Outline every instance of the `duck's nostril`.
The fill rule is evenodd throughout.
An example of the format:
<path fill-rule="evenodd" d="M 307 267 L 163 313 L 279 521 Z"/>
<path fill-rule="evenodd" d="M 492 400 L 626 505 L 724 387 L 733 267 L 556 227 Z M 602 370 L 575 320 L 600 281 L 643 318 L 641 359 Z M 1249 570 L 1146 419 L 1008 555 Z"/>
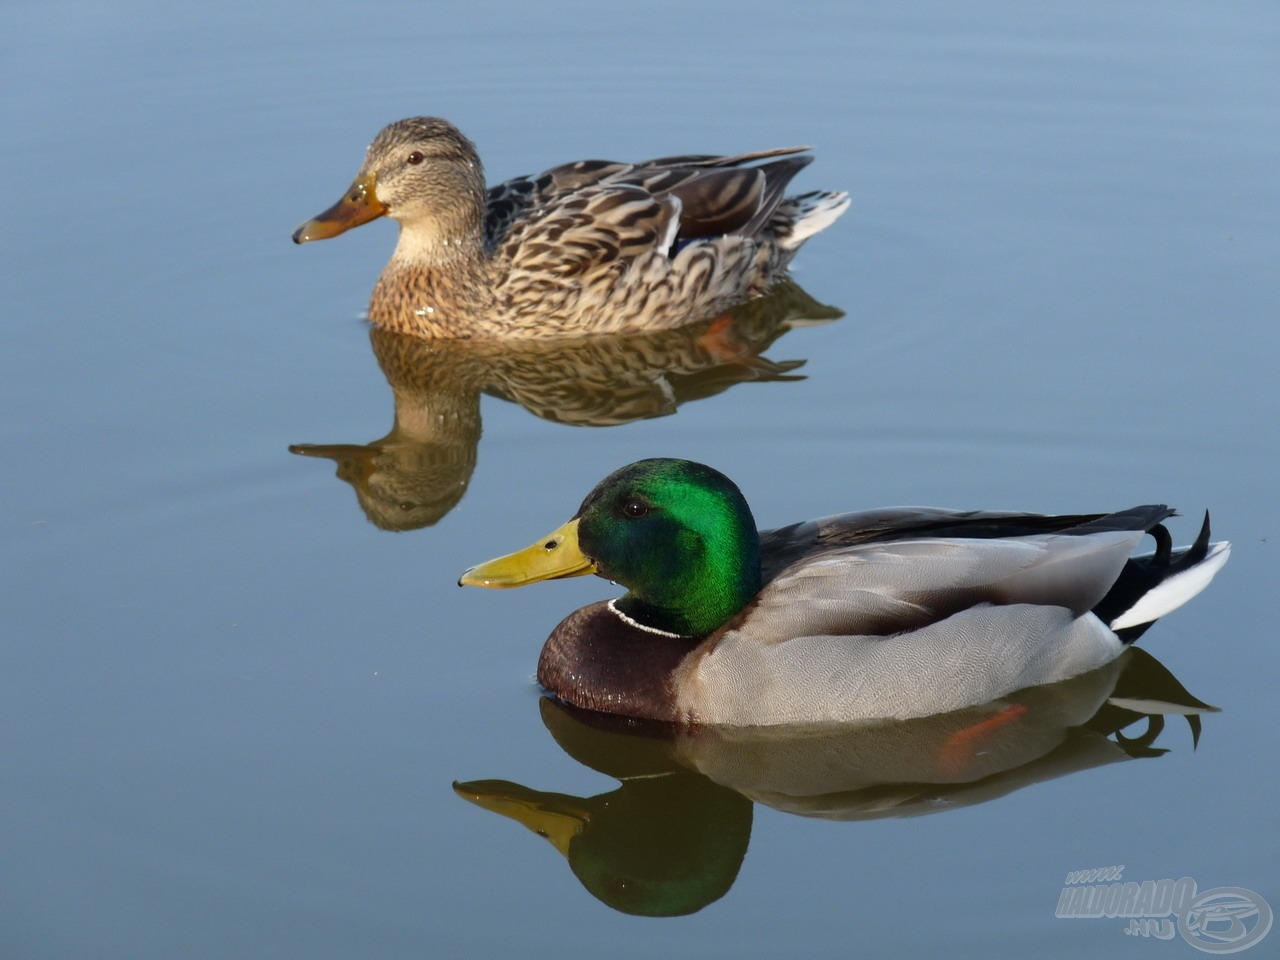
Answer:
<path fill-rule="evenodd" d="M 553 539 L 548 541 L 544 545 L 544 549 L 549 551 L 555 549 L 558 545 L 558 541 Z"/>

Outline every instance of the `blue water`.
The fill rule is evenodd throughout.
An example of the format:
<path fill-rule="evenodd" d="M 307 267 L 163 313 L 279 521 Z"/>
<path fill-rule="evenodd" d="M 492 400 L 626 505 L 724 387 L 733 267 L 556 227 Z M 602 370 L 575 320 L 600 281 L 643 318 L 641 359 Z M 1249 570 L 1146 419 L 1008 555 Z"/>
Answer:
<path fill-rule="evenodd" d="M 248 9 L 88 3 L 11 4 L 0 44 L 5 299 L 0 484 L 0 722 L 3 750 L 0 952 L 5 958 L 303 956 L 842 956 L 1190 955 L 1186 942 L 1141 947 L 1118 920 L 1054 917 L 1066 873 L 1122 863 L 1128 880 L 1194 877 L 1201 888 L 1239 885 L 1280 904 L 1271 768 L 1276 749 L 1277 442 L 1280 279 L 1280 15 L 1271 3 L 878 5 L 510 6 L 260 4 Z M 905 503 L 1077 512 L 1164 500 L 1184 510 L 1174 536 L 1189 541 L 1206 506 L 1234 557 L 1208 592 L 1149 631 L 1141 642 L 1193 696 L 1212 704 L 1196 747 L 1186 721 L 1170 716 L 1150 758 L 1088 766 L 910 818 L 819 818 L 697 778 L 691 754 L 661 755 L 678 799 L 739 827 L 717 855 L 740 866 L 720 896 L 685 918 L 635 918 L 604 905 L 551 845 L 455 794 L 452 782 L 496 779 L 579 798 L 646 789 L 631 766 L 604 771 L 556 745 L 530 676 L 544 635 L 567 611 L 608 593 L 594 578 L 501 594 L 453 587 L 464 566 L 524 544 L 567 518 L 597 478 L 652 454 L 704 460 L 737 480 L 764 527 L 847 509 Z M 298 249 L 288 233 L 339 196 L 383 123 L 416 112 L 447 116 L 477 142 L 492 181 L 587 156 L 626 158 L 812 143 L 817 158 L 796 187 L 850 190 L 853 208 L 800 254 L 794 275 L 810 297 L 845 316 L 783 332 L 763 353 L 806 379 L 730 375 L 720 389 L 677 388 L 678 410 L 605 428 L 561 423 L 469 386 L 445 398 L 476 421 L 433 454 L 466 489 L 414 530 L 392 534 L 372 523 L 336 464 L 289 453 L 295 444 L 371 445 L 423 429 L 444 399 L 392 391 L 359 317 L 395 234 L 385 222 Z"/>

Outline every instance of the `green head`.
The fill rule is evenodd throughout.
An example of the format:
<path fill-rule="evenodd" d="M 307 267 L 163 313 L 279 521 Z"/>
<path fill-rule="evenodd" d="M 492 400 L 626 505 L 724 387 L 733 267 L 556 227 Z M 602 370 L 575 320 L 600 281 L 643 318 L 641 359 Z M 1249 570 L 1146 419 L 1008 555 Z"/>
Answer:
<path fill-rule="evenodd" d="M 702 635 L 712 632 L 744 607 L 761 588 L 758 533 L 749 507 L 736 485 L 720 472 L 699 463 L 674 459 L 648 459 L 626 466 L 607 477 L 587 496 L 577 514 L 579 546 L 584 555 L 594 560 L 598 574 L 625 586 L 631 591 L 616 604 L 623 612 L 649 626 L 686 635 Z"/>
<path fill-rule="evenodd" d="M 720 472 L 695 462 L 663 458 L 638 461 L 608 476 L 587 496 L 573 519 L 528 549 L 468 570 L 461 582 L 474 585 L 513 586 L 542 579 L 594 573 L 626 586 L 630 591 L 615 604 L 622 612 L 649 627 L 689 636 L 710 634 L 748 604 L 761 587 L 759 536 L 750 510 L 738 487 Z"/>

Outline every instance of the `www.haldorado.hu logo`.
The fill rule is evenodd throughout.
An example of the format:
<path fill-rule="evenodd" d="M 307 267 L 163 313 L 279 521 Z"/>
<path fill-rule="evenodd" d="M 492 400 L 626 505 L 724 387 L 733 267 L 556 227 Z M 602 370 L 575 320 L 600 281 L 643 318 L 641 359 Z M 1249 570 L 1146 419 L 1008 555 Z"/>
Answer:
<path fill-rule="evenodd" d="M 1234 953 L 1252 946 L 1263 939 L 1271 928 L 1273 917 L 1270 905 L 1257 892 L 1237 887 L 1221 887 L 1200 891 L 1192 878 L 1121 882 L 1124 865 L 1073 872 L 1067 875 L 1056 910 L 1058 918 L 1127 918 L 1126 935 L 1172 940 L 1176 929 L 1188 943 L 1202 951 L 1220 954 Z"/>

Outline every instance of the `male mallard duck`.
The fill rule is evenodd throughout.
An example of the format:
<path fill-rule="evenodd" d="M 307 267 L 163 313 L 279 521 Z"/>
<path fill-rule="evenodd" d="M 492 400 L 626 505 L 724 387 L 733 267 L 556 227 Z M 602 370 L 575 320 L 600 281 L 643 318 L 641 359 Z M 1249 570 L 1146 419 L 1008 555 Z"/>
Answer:
<path fill-rule="evenodd" d="M 849 205 L 845 193 L 815 192 L 784 199 L 786 184 L 813 158 L 795 155 L 807 148 L 785 148 L 731 156 L 679 155 L 635 164 L 584 160 L 500 184 L 486 191 L 482 167 L 473 144 L 446 120 L 421 116 L 398 121 L 384 128 L 373 141 L 354 183 L 338 203 L 294 232 L 295 243 L 332 237 L 385 214 L 402 225 L 398 243 L 372 294 L 368 315 L 374 325 L 424 337 L 544 337 L 672 328 L 713 315 L 731 304 L 757 296 L 778 276 L 804 241 L 833 222 Z M 785 157 L 753 167 L 743 164 L 775 157 Z"/>
<path fill-rule="evenodd" d="M 1108 664 L 1151 622 L 1200 593 L 1229 557 L 1229 543 L 1209 544 L 1208 516 L 1193 546 L 1175 549 L 1162 522 L 1175 512 L 1160 504 L 1110 514 L 1058 516 L 895 507 L 810 521 L 759 533 L 743 495 L 727 477 L 704 465 L 676 459 L 649 459 L 610 474 L 588 495 L 572 520 L 523 551 L 469 569 L 459 583 L 499 587 L 595 572 L 630 589 L 623 597 L 577 610 L 554 630 L 541 652 L 537 679 L 557 697 L 588 709 L 677 722 L 750 725 L 919 717 L 979 704 L 1027 687 L 1062 680 Z M 1157 541 L 1153 555 L 1129 556 L 1147 532 Z"/>

